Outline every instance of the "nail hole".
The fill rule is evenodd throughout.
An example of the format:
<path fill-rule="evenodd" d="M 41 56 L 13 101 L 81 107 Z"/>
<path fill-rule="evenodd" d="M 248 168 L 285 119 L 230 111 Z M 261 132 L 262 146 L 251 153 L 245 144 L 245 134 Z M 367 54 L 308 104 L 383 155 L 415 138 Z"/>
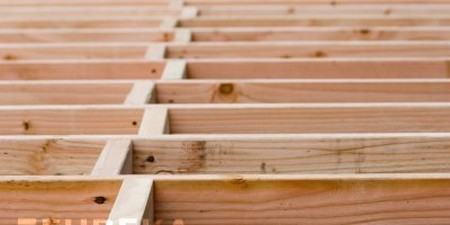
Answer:
<path fill-rule="evenodd" d="M 94 201 L 95 203 L 100 205 L 105 203 L 107 199 L 105 197 L 101 196 L 96 196 L 98 197 L 94 197 Z"/>
<path fill-rule="evenodd" d="M 132 124 L 134 126 L 138 125 L 137 124 L 137 121 L 133 121 Z"/>
<path fill-rule="evenodd" d="M 151 163 L 155 162 L 155 157 L 151 155 L 152 156 L 148 156 L 146 160 L 146 162 L 150 162 Z"/>
<path fill-rule="evenodd" d="M 25 131 L 26 129 L 26 131 L 29 130 L 31 127 L 31 123 L 28 119 L 27 121 L 23 121 L 22 124 L 22 125 Z"/>

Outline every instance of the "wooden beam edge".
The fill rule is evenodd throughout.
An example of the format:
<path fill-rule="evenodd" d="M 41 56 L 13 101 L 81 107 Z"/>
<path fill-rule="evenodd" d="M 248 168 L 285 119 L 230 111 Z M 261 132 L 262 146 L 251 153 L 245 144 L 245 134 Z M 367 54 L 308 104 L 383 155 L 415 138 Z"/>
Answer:
<path fill-rule="evenodd" d="M 138 225 L 143 224 L 146 220 L 150 222 L 147 224 L 153 224 L 154 218 L 153 189 L 153 180 L 150 178 L 140 178 L 126 177 L 123 181 L 122 185 L 116 200 L 110 213 L 108 219 L 112 224 L 116 225 L 129 223 Z"/>
<path fill-rule="evenodd" d="M 132 143 L 131 139 L 111 139 L 113 140 L 108 140 L 101 153 L 91 173 L 92 176 L 119 175 L 122 174 L 133 174 L 133 150 Z"/>
<path fill-rule="evenodd" d="M 146 137 L 154 135 L 160 135 L 169 134 L 170 132 L 169 116 L 169 112 L 167 108 L 165 107 L 158 107 L 156 108 L 151 108 L 145 109 L 141 123 L 138 133 L 139 138 L 140 137 Z"/>
<path fill-rule="evenodd" d="M 155 90 L 155 83 L 152 81 L 138 81 L 133 84 L 133 86 L 131 90 L 127 96 L 124 102 L 125 105 L 143 105 L 149 103 L 153 103 L 156 101 Z"/>

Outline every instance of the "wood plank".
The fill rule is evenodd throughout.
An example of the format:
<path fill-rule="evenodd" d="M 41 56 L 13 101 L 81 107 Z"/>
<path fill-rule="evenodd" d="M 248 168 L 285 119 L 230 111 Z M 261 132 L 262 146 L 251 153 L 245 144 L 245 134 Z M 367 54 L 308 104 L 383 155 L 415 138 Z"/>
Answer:
<path fill-rule="evenodd" d="M 450 201 L 449 176 L 445 174 L 427 174 L 425 175 L 370 175 L 350 176 L 342 175 L 338 176 L 326 175 L 260 176 L 198 176 L 194 177 L 166 176 L 160 179 L 155 178 L 155 219 L 163 224 L 171 224 L 175 221 L 180 221 L 184 224 L 212 224 L 216 223 L 225 225 L 238 224 L 256 225 L 265 224 L 272 224 L 295 225 L 300 221 L 306 225 L 375 224 L 424 224 L 437 225 L 449 223 Z"/>
<path fill-rule="evenodd" d="M 120 134 L 124 135 L 129 134 L 137 134 L 139 126 L 143 113 L 143 109 L 123 108 L 124 109 L 117 108 L 115 109 L 110 107 L 100 108 L 83 107 L 79 108 L 62 107 L 48 108 L 27 108 L 23 107 L 17 108 L 12 107 L 0 109 L 0 135 L 69 135 L 82 134 L 86 135 L 101 134 Z"/>
<path fill-rule="evenodd" d="M 171 136 L 166 138 L 134 139 L 134 153 L 135 157 L 134 170 L 135 174 L 320 174 L 373 173 L 446 173 L 450 170 L 447 162 L 450 155 L 450 139 L 448 134 L 379 134 L 352 134 L 344 135 L 328 134 L 310 135 L 217 135 L 213 136 L 193 135 L 187 137 Z"/>
<path fill-rule="evenodd" d="M 0 31 L 0 42 L 7 43 L 88 43 L 92 42 L 111 43 L 125 42 L 130 43 L 166 42 L 172 41 L 174 37 L 174 33 L 167 31 L 158 31 L 151 29 L 146 30 L 144 29 L 140 30 L 132 29 L 105 29 L 101 30 L 81 29 L 37 29 L 5 29 Z"/>
<path fill-rule="evenodd" d="M 145 109 L 143 117 L 141 121 L 141 126 L 140 124 L 138 135 L 141 137 L 146 137 L 154 135 L 161 135 L 170 133 L 170 120 L 168 112 L 168 109 L 164 107 L 155 107 L 153 108 L 149 108 Z"/>
<path fill-rule="evenodd" d="M 177 19 L 174 17 L 168 17 L 164 18 L 161 22 L 159 26 L 160 29 L 173 29 L 178 26 L 178 19 Z"/>
<path fill-rule="evenodd" d="M 146 60 L 125 60 L 97 60 L 79 61 L 81 60 L 69 61 L 52 60 L 44 61 L 25 61 L 4 62 L 0 60 L 0 80 L 85 80 L 108 79 L 113 80 L 122 79 L 154 79 L 160 77 L 165 66 L 165 63 L 161 61 L 154 61 L 150 62 Z"/>
<path fill-rule="evenodd" d="M 199 11 L 198 8 L 194 7 L 184 7 L 181 12 L 181 13 L 180 17 L 186 19 L 190 18 L 194 18 L 198 16 L 199 15 Z"/>
<path fill-rule="evenodd" d="M 57 176 L 64 175 L 85 175 L 90 174 L 103 148 L 105 141 L 100 139 L 89 139 L 81 138 L 65 139 L 54 137 L 56 138 L 24 139 L 20 139 L 4 138 L 0 140 L 0 151 L 2 155 L 0 158 L 0 175 L 53 175 Z"/>
<path fill-rule="evenodd" d="M 137 81 L 139 82 L 135 82 L 124 103 L 124 104 L 133 105 L 142 105 L 155 102 L 156 98 L 155 85 L 153 81 Z"/>
<path fill-rule="evenodd" d="M 102 180 L 96 181 L 90 180 L 74 179 L 67 181 L 58 180 L 34 179 L 19 178 L 15 177 L 0 181 L 0 225 L 6 225 L 17 224 L 19 218 L 34 218 L 40 220 L 44 220 L 48 223 L 60 219 L 70 219 L 78 221 L 84 219 L 89 221 L 107 219 L 119 192 L 121 184 L 121 180 Z"/>
<path fill-rule="evenodd" d="M 201 81 L 197 80 L 185 81 L 158 81 L 156 84 L 157 102 L 164 104 L 183 104 L 198 103 L 202 104 L 221 103 L 314 103 L 353 102 L 450 102 L 450 81 L 437 79 L 433 80 L 423 79 L 400 80 L 388 79 L 382 80 L 378 79 L 374 80 L 349 80 L 345 79 L 337 80 L 294 80 L 226 80 L 222 81 L 206 80 Z"/>
<path fill-rule="evenodd" d="M 187 66 L 186 61 L 182 60 L 169 60 L 168 62 L 167 60 L 166 66 L 160 79 L 165 80 L 181 80 L 186 78 L 186 70 Z"/>
<path fill-rule="evenodd" d="M 152 45 L 148 46 L 145 55 L 145 59 L 152 60 L 160 60 L 165 58 L 167 48 L 165 45 L 159 44 L 157 45 Z"/>
<path fill-rule="evenodd" d="M 351 4 L 360 5 L 369 3 L 384 4 L 400 4 L 398 3 L 407 4 L 421 4 L 448 3 L 448 0 L 393 0 L 395 1 L 387 0 L 337 0 L 333 1 L 327 0 L 243 0 L 245 1 L 237 0 L 185 0 L 185 4 L 189 6 L 191 5 L 200 6 L 205 6 L 214 5 L 218 6 L 239 5 L 266 5 L 289 4 L 313 4 L 334 5 Z"/>
<path fill-rule="evenodd" d="M 201 28 L 193 29 L 192 33 L 194 42 L 215 42 L 264 41 L 408 41 L 446 41 L 450 39 L 450 30 L 443 27 L 382 27 L 360 28 L 332 27 L 304 28 L 275 28 L 223 28 L 219 29 Z"/>
<path fill-rule="evenodd" d="M 330 42 L 267 42 L 250 43 L 246 42 L 217 44 L 213 43 L 179 44 L 172 44 L 168 46 L 166 57 L 179 59 L 182 58 L 206 58 L 210 59 L 231 58 L 334 58 L 415 58 L 419 57 L 426 58 L 450 57 L 450 43 L 445 41 L 441 42 L 411 42 L 365 42 L 359 41 L 345 42 Z"/>
<path fill-rule="evenodd" d="M 123 224 L 127 222 L 133 224 L 142 224 L 145 222 L 150 225 L 154 220 L 153 191 L 153 180 L 148 178 L 134 178 L 128 177 L 124 179 L 119 193 L 109 216 L 108 219 L 113 224 Z"/>
<path fill-rule="evenodd" d="M 332 59 L 323 58 L 319 59 L 242 59 L 238 60 L 232 59 L 208 60 L 210 59 L 192 60 L 188 60 L 187 69 L 187 79 L 300 79 L 302 78 L 313 79 L 358 78 L 417 78 L 446 78 L 450 77 L 450 64 L 448 59 L 387 59 L 383 58 L 361 59 Z"/>
<path fill-rule="evenodd" d="M 14 45 L 10 44 L 6 44 L 0 45 L 0 59 L 4 61 L 35 60 L 43 60 L 56 59 L 60 60 L 77 59 L 83 60 L 94 59 L 144 59 L 147 46 L 140 44 L 121 44 L 111 43 L 107 44 L 91 43 L 64 43 L 59 44 L 34 44 L 26 45 L 18 44 Z"/>
<path fill-rule="evenodd" d="M 90 6 L 58 6 L 42 5 L 40 6 L 12 6 L 0 8 L 0 14 L 2 18 L 27 18 L 32 19 L 42 17 L 78 17 L 83 15 L 93 17 L 111 16 L 112 15 L 121 17 L 132 16 L 144 16 L 148 15 L 157 16 L 168 16 L 166 15 L 177 16 L 182 12 L 178 9 L 169 9 L 165 6 L 139 6 L 127 5 L 123 6 L 111 5 L 102 5 L 94 7 Z"/>
<path fill-rule="evenodd" d="M 294 3 L 290 4 L 279 4 L 264 5 L 262 1 L 260 4 L 254 5 L 231 5 L 227 6 L 221 5 L 209 5 L 197 6 L 200 16 L 204 17 L 213 16 L 231 16 L 254 15 L 268 16 L 273 15 L 357 15 L 389 16 L 416 15 L 448 15 L 449 9 L 449 4 L 443 4 L 430 3 L 424 4 L 404 4 L 392 2 L 379 4 L 381 3 L 347 4 L 316 4 L 312 3 L 306 4 L 298 4 Z"/>
<path fill-rule="evenodd" d="M 133 86 L 131 82 L 92 82 L 53 82 L 49 81 L 39 82 L 4 82 L 0 82 L 0 105 L 33 105 L 38 104 L 42 105 L 67 104 L 121 104 Z"/>
<path fill-rule="evenodd" d="M 196 27 L 214 27 L 218 28 L 223 27 L 301 27 L 318 27 L 335 26 L 335 27 L 382 26 L 446 26 L 450 25 L 450 17 L 446 16 L 432 16 L 413 17 L 411 16 L 392 16 L 388 17 L 382 16 L 270 16 L 250 16 L 222 17 L 216 16 L 212 18 L 179 19 L 179 27 L 189 28 Z"/>
<path fill-rule="evenodd" d="M 91 173 L 92 176 L 111 176 L 115 175 L 128 174 L 133 174 L 133 148 L 131 140 L 127 139 L 113 139 L 107 141 Z"/>
<path fill-rule="evenodd" d="M 125 17 L 113 17 L 110 16 L 106 17 L 94 17 L 66 18 L 68 17 L 61 18 L 57 18 L 53 17 L 47 18 L 42 17 L 31 20 L 26 18 L 7 18 L 0 20 L 0 28 L 19 28 L 23 29 L 28 28 L 38 29 L 55 28 L 123 28 L 156 28 L 160 25 L 162 18 L 156 17 L 135 17 L 131 16 Z"/>
<path fill-rule="evenodd" d="M 191 106 L 181 107 L 171 107 L 169 112 L 171 134 L 265 134 L 314 133 L 404 133 L 427 132 L 450 132 L 450 127 L 447 119 L 450 115 L 450 109 L 445 103 L 433 104 L 403 104 L 397 103 L 385 104 L 377 103 L 355 104 L 329 104 L 279 105 L 245 105 L 229 107 L 220 105 L 214 107 L 210 106 L 196 107 Z"/>
<path fill-rule="evenodd" d="M 188 29 L 177 29 L 174 34 L 173 42 L 178 43 L 188 43 L 192 41 L 192 32 Z"/>
<path fill-rule="evenodd" d="M 102 6 L 107 5 L 128 6 L 132 5 L 139 6 L 159 6 L 163 5 L 163 6 L 168 4 L 168 0 L 154 0 L 150 1 L 146 0 L 97 0 L 90 1 L 82 0 L 69 0 L 65 1 L 51 0 L 24 0 L 12 2 L 5 0 L 0 1 L 0 6 L 59 6 Z"/>
<path fill-rule="evenodd" d="M 185 2 L 184 0 L 169 0 L 169 7 L 172 8 L 182 8 L 184 6 Z"/>

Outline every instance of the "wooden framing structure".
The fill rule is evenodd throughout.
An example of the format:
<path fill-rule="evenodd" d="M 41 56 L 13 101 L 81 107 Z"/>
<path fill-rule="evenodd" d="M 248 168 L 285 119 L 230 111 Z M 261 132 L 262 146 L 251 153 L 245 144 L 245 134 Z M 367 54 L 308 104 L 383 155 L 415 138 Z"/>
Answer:
<path fill-rule="evenodd" d="M 51 225 L 120 224 L 171 225 L 297 224 L 310 225 L 374 224 L 435 225 L 450 224 L 450 80 L 450 0 L 117 0 L 0 0 L 0 225 Z"/>

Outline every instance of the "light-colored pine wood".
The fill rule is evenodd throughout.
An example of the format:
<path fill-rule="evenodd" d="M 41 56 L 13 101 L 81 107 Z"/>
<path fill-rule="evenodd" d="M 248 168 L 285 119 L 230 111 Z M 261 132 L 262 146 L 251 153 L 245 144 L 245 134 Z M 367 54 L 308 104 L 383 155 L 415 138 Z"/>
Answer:
<path fill-rule="evenodd" d="M 420 173 L 449 172 L 447 162 L 450 155 L 450 140 L 448 134 L 352 134 L 284 135 L 217 135 L 213 136 L 195 135 L 185 137 L 171 136 L 166 138 L 134 139 L 134 152 L 135 156 L 134 171 L 138 174 L 281 174 L 317 174 L 366 173 Z"/>
<path fill-rule="evenodd" d="M 192 32 L 188 29 L 177 29 L 174 34 L 173 42 L 178 43 L 188 43 L 192 41 Z"/>
<path fill-rule="evenodd" d="M 378 58 L 364 59 L 360 58 L 348 59 L 337 59 L 322 58 L 318 59 L 230 59 L 212 60 L 208 59 L 196 60 L 187 60 L 189 69 L 187 75 L 188 79 L 291 79 L 295 78 L 300 79 L 320 79 L 351 78 L 408 78 L 446 78 L 450 77 L 450 63 L 448 59 L 438 59 L 434 58 L 424 59 L 394 59 Z"/>
<path fill-rule="evenodd" d="M 141 137 L 145 137 L 155 135 L 161 135 L 170 133 L 170 122 L 168 109 L 163 107 L 151 107 L 153 108 L 149 108 L 145 109 L 139 130 L 138 135 Z"/>
<path fill-rule="evenodd" d="M 229 5 L 268 5 L 287 4 L 321 4 L 325 5 L 358 4 L 365 3 L 388 4 L 409 4 L 413 3 L 417 4 L 442 3 L 449 3 L 448 0 L 396 0 L 393 1 L 389 0 L 339 0 L 332 1 L 328 0 L 243 0 L 245 1 L 239 0 L 186 0 L 186 4 L 189 5 L 203 6 L 210 5 L 226 6 Z"/>
<path fill-rule="evenodd" d="M 346 79 L 300 80 L 278 80 L 225 80 L 221 81 L 209 80 L 174 81 L 158 81 L 156 85 L 158 103 L 167 104 L 187 104 L 198 103 L 202 104 L 221 103 L 314 103 L 353 102 L 450 102 L 450 82 L 442 79 L 412 79 L 408 80 L 382 79 L 362 79 L 350 80 Z"/>
<path fill-rule="evenodd" d="M 133 105 L 142 105 L 150 103 L 155 102 L 155 85 L 153 81 L 137 81 L 139 82 L 135 82 L 131 90 L 127 96 L 125 101 L 124 104 Z"/>
<path fill-rule="evenodd" d="M 48 18 L 53 17 L 57 18 L 66 17 L 79 17 L 84 15 L 86 17 L 102 17 L 114 15 L 119 17 L 136 16 L 177 16 L 181 15 L 181 11 L 178 9 L 168 9 L 167 6 L 139 6 L 127 5 L 119 6 L 106 4 L 108 5 L 100 5 L 95 7 L 89 6 L 51 6 L 47 5 L 37 6 L 22 6 L 6 7 L 0 8 L 0 14 L 2 18 L 26 18 L 30 19 L 41 18 Z"/>
<path fill-rule="evenodd" d="M 160 79 L 165 80 L 181 80 L 186 78 L 187 70 L 187 66 L 186 61 L 182 60 L 169 60 L 171 61 L 167 61 L 166 66 L 164 70 Z"/>
<path fill-rule="evenodd" d="M 331 26 L 344 27 L 379 26 L 422 26 L 448 26 L 450 23 L 450 17 L 446 16 L 432 15 L 420 17 L 422 18 L 407 16 L 393 16 L 388 18 L 384 16 L 326 16 L 310 16 L 305 16 L 254 16 L 228 17 L 225 16 L 221 17 L 218 16 L 211 18 L 179 19 L 179 27 L 217 27 L 215 28 L 224 27 L 316 27 Z"/>
<path fill-rule="evenodd" d="M 91 173 L 92 176 L 109 176 L 125 174 L 133 174 L 133 148 L 131 140 L 127 139 L 115 139 L 113 140 L 108 140 L 101 153 Z"/>
<path fill-rule="evenodd" d="M 107 16 L 105 17 L 96 17 L 64 18 L 58 18 L 52 17 L 48 18 L 42 17 L 31 20 L 26 18 L 12 18 L 2 19 L 0 22 L 0 28 L 4 29 L 6 28 L 11 29 L 15 28 L 26 29 L 37 28 L 41 29 L 46 28 L 92 28 L 90 29 L 99 28 L 157 28 L 161 24 L 162 18 L 158 17 L 132 17 L 128 16 L 120 18 L 121 17 L 115 17 Z"/>
<path fill-rule="evenodd" d="M 160 25 L 159 26 L 160 29 L 174 29 L 178 24 L 178 20 L 176 18 L 172 17 L 167 17 L 162 20 Z"/>
<path fill-rule="evenodd" d="M 199 11 L 198 8 L 194 7 L 184 7 L 182 11 L 181 12 L 181 18 L 185 19 L 194 18 L 198 16 L 199 15 Z"/>
<path fill-rule="evenodd" d="M 169 7 L 172 8 L 182 8 L 184 6 L 185 2 L 185 0 L 169 0 Z"/>
<path fill-rule="evenodd" d="M 218 221 L 222 224 L 246 224 L 250 225 L 271 224 L 293 225 L 300 222 L 306 225 L 377 224 L 424 224 L 437 225 L 449 223 L 450 202 L 449 177 L 444 174 L 426 174 L 424 175 L 363 175 L 359 176 L 351 175 L 333 176 L 329 175 L 283 176 L 241 176 L 237 175 L 183 177 L 166 176 L 160 179 L 155 178 L 155 219 L 160 221 L 164 224 L 170 224 L 175 221 L 181 221 L 185 224 L 210 224 Z"/>
<path fill-rule="evenodd" d="M 100 82 L 52 82 L 48 81 L 40 82 L 14 82 L 2 81 L 0 84 L 0 105 L 35 105 L 74 104 L 119 104 L 124 101 L 127 94 L 131 89 L 133 83 L 127 82 L 116 83 Z"/>
<path fill-rule="evenodd" d="M 149 178 L 134 178 L 128 177 L 123 180 L 121 188 L 115 203 L 108 218 L 113 224 L 123 224 L 125 219 L 132 223 L 137 224 L 144 224 L 142 222 L 153 223 L 154 219 L 153 191 L 153 180 Z"/>
<path fill-rule="evenodd" d="M 90 174 L 106 142 L 101 139 L 92 139 L 80 138 L 66 139 L 58 137 L 52 138 L 39 138 L 35 139 L 25 138 L 20 139 L 8 138 L 0 139 L 0 153 L 3 157 L 0 157 L 0 175 L 53 175 L 58 176 L 65 175 L 86 175 Z"/>
<path fill-rule="evenodd" d="M 165 62 L 160 61 L 136 60 L 92 60 L 82 61 L 78 60 L 68 61 L 55 60 L 35 61 L 10 61 L 6 62 L 0 60 L 0 80 L 86 80 L 107 79 L 112 80 L 123 79 L 154 79 L 160 77 L 165 66 Z"/>
<path fill-rule="evenodd" d="M 199 14 L 203 17 L 228 16 L 257 15 L 263 16 L 280 15 L 278 16 L 287 15 L 359 15 L 388 16 L 411 15 L 448 15 L 449 9 L 450 11 L 448 4 L 431 3 L 423 4 L 404 4 L 393 2 L 383 4 L 375 3 L 353 4 L 313 4 L 282 4 L 282 3 L 267 5 L 263 5 L 261 1 L 261 4 L 255 5 L 231 5 L 227 6 L 221 5 L 197 6 L 199 9 Z"/>
<path fill-rule="evenodd" d="M 360 28 L 336 27 L 304 28 L 275 28 L 222 28 L 221 29 L 201 28 L 193 29 L 193 41 L 196 42 L 220 42 L 259 41 L 348 41 L 352 40 L 367 41 L 416 41 L 420 40 L 427 41 L 433 40 L 440 41 L 446 41 L 450 39 L 450 29 L 443 27 L 382 27 Z"/>
<path fill-rule="evenodd" d="M 102 30 L 90 29 L 78 29 L 73 29 L 15 29 L 0 30 L 0 42 L 9 43 L 86 43 L 95 42 L 104 43 L 108 42 L 115 43 L 125 42 L 130 43 L 167 42 L 172 41 L 174 34 L 169 31 L 160 31 L 153 29 L 106 29 Z"/>
<path fill-rule="evenodd" d="M 167 0 L 154 0 L 150 1 L 146 0 L 97 0 L 92 1 L 78 0 L 59 1 L 57 0 L 24 0 L 12 2 L 5 0 L 0 1 L 0 6 L 90 6 L 90 7 L 110 5 L 121 6 L 127 6 L 131 5 L 140 6 L 166 6 L 168 2 Z"/>
<path fill-rule="evenodd" d="M 80 219 L 91 220 L 103 220 L 107 219 L 119 192 L 122 181 L 117 180 L 100 181 L 77 179 L 74 177 L 68 181 L 54 179 L 54 180 L 39 179 L 37 178 L 33 180 L 29 177 L 17 178 L 9 178 L 8 180 L 4 179 L 0 182 L 0 225 L 6 225 L 17 224 L 18 218 L 34 218 L 40 221 L 47 220 L 51 224 L 53 220 L 62 219 L 70 219 L 80 221 Z"/>
<path fill-rule="evenodd" d="M 52 59 L 63 60 L 72 60 L 76 59 L 80 60 L 103 59 L 144 59 L 145 53 L 146 55 L 147 46 L 142 44 L 134 44 L 130 43 L 124 44 L 109 43 L 105 44 L 95 43 L 85 43 L 81 44 L 69 43 L 59 44 L 36 44 L 24 45 L 16 44 L 18 45 L 6 44 L 0 45 L 0 57 L 1 61 L 5 61 L 38 60 L 48 60 Z"/>
<path fill-rule="evenodd" d="M 117 109 L 105 107 L 96 109 L 90 107 L 74 109 L 73 110 L 63 107 L 59 109 L 30 109 L 21 108 L 0 110 L 0 135 L 74 135 L 78 134 L 91 135 L 119 134 L 126 135 L 137 134 L 141 118 L 143 114 L 143 109 L 135 109 L 131 108 Z"/>
<path fill-rule="evenodd" d="M 450 42 L 445 41 L 441 42 L 434 41 L 426 42 L 369 42 L 371 43 L 357 41 L 351 42 L 338 42 L 295 42 L 267 43 L 263 42 L 253 43 L 240 42 L 219 44 L 210 43 L 184 44 L 173 44 L 167 47 L 167 58 L 194 58 L 217 59 L 224 58 L 224 59 L 247 58 L 280 58 L 284 59 L 295 58 L 394 58 L 440 58 L 450 57 Z"/>
<path fill-rule="evenodd" d="M 433 107 L 423 105 L 391 103 L 387 104 L 365 103 L 367 104 L 336 104 L 294 105 L 272 105 L 268 107 L 263 105 L 226 107 L 222 106 L 213 107 L 207 106 L 195 108 L 191 107 L 170 107 L 170 128 L 171 134 L 268 134 L 311 133 L 404 133 L 427 132 L 450 132 L 446 119 L 450 114 L 450 110 L 442 105 Z"/>
<path fill-rule="evenodd" d="M 152 60 L 159 60 L 164 59 L 166 54 L 167 48 L 165 45 L 150 45 L 152 46 L 148 46 L 145 55 L 145 59 Z"/>

